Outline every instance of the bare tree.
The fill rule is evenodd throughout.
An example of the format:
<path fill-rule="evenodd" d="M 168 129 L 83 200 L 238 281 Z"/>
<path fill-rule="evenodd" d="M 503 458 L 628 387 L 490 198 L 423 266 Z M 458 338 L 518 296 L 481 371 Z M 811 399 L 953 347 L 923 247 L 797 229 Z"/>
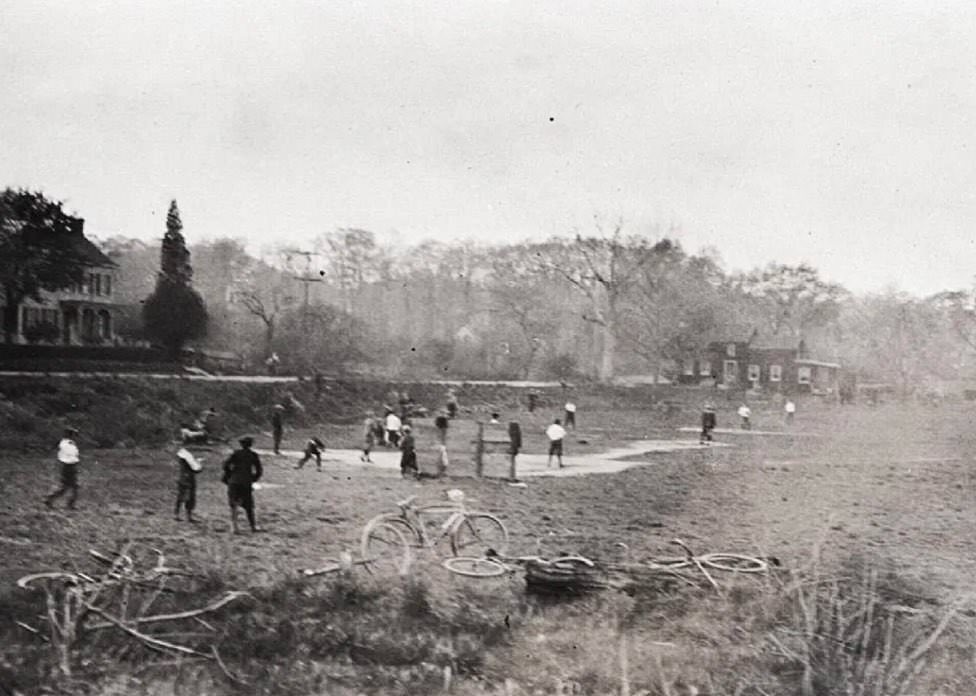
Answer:
<path fill-rule="evenodd" d="M 624 236 L 623 221 L 618 219 L 607 231 L 597 220 L 598 236 L 584 237 L 578 233 L 573 240 L 551 239 L 544 253 L 539 256 L 543 268 L 567 283 L 586 299 L 587 308 L 582 315 L 583 320 L 597 326 L 599 337 L 597 375 L 603 381 L 609 381 L 614 375 L 619 328 L 623 310 L 623 299 L 641 279 L 641 270 L 654 255 L 670 248 L 672 244 L 667 238 L 653 244 L 647 238 L 636 236 Z"/>

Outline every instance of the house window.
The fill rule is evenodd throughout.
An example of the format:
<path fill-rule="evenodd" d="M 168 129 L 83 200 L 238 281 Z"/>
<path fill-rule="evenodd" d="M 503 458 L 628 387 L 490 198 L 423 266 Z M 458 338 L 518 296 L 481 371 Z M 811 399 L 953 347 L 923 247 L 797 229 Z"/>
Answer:
<path fill-rule="evenodd" d="M 112 285 L 112 275 L 105 275 L 103 281 L 103 289 L 104 295 L 109 296 L 111 295 Z"/>
<path fill-rule="evenodd" d="M 759 364 L 750 364 L 748 367 L 748 377 L 749 381 L 754 382 L 758 382 L 760 379 L 761 370 Z"/>
<path fill-rule="evenodd" d="M 706 377 L 712 377 L 712 372 L 711 363 L 708 361 L 701 361 L 699 368 L 699 375 Z"/>
<path fill-rule="evenodd" d="M 769 371 L 769 380 L 772 382 L 780 382 L 782 378 L 782 365 L 775 364 L 770 366 Z"/>
<path fill-rule="evenodd" d="M 726 353 L 727 357 L 732 358 L 736 357 L 736 345 L 733 343 L 731 343 L 726 345 Z"/>
<path fill-rule="evenodd" d="M 797 370 L 797 380 L 799 384 L 811 384 L 811 367 L 807 366 L 799 366 Z"/>
<path fill-rule="evenodd" d="M 99 297 L 102 293 L 101 286 L 101 282 L 102 278 L 101 274 L 93 274 L 94 284 L 94 294 Z"/>

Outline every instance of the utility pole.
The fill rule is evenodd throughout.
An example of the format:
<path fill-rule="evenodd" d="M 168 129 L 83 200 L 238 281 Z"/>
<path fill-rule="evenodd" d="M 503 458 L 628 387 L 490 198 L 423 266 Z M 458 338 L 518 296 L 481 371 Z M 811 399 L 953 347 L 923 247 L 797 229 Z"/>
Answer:
<path fill-rule="evenodd" d="M 306 265 L 304 275 L 298 275 L 292 276 L 303 284 L 303 297 L 302 324 L 303 332 L 307 332 L 308 315 L 310 294 L 310 284 L 314 282 L 323 282 L 321 275 L 314 275 L 312 272 L 312 257 L 320 255 L 314 252 L 297 249 L 290 249 L 285 251 L 289 258 L 293 255 L 298 256 L 303 256 L 306 261 Z"/>

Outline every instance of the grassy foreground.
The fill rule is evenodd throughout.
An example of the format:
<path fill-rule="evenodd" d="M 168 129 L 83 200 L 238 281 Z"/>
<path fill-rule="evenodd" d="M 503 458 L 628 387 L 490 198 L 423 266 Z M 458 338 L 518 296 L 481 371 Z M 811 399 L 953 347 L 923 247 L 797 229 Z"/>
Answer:
<path fill-rule="evenodd" d="M 327 463 L 325 472 L 291 470 L 291 460 L 266 457 L 268 487 L 258 493 L 258 514 L 267 534 L 232 536 L 215 467 L 221 453 L 208 454 L 199 489 L 200 526 L 174 522 L 171 513 L 175 475 L 170 454 L 157 448 L 84 450 L 81 509 L 72 514 L 46 511 L 37 501 L 56 475 L 50 455 L 6 455 L 0 509 L 0 694 L 348 694 L 592 694 L 801 696 L 975 693 L 973 605 L 967 597 L 973 570 L 974 485 L 968 452 L 973 442 L 966 407 L 944 411 L 895 406 L 839 410 L 804 401 L 794 436 L 721 436 L 725 448 L 648 456 L 648 465 L 615 475 L 529 481 L 527 489 L 468 477 L 462 464 L 448 481 L 413 483 L 381 470 Z M 298 571 L 356 546 L 364 522 L 409 493 L 436 500 L 450 487 L 464 488 L 473 505 L 504 518 L 517 553 L 578 552 L 602 560 L 618 559 L 623 541 L 634 558 L 675 554 L 669 540 L 679 536 L 699 551 L 735 551 L 776 556 L 783 565 L 766 578 L 718 576 L 721 589 L 673 583 L 572 598 L 546 598 L 527 594 L 521 574 L 481 581 L 452 576 L 440 567 L 437 554 L 423 555 L 410 577 L 332 576 L 304 579 Z M 209 661 L 177 660 L 148 650 L 113 629 L 78 641 L 70 680 L 59 675 L 51 646 L 16 623 L 42 628 L 43 596 L 18 589 L 13 581 L 27 573 L 68 567 L 92 571 L 88 548 L 112 550 L 132 538 L 163 548 L 170 560 L 202 577 L 191 595 L 167 598 L 164 608 L 187 608 L 225 590 L 247 590 L 251 595 L 207 617 L 214 630 L 198 640 L 216 644 L 229 672 L 242 681 L 231 680 Z M 570 445 L 580 451 L 641 435 L 675 436 L 675 425 L 693 423 L 691 410 L 672 418 L 628 404 L 581 403 L 582 434 Z M 465 459 L 470 422 L 452 430 L 452 461 Z M 356 443 L 357 425 L 327 423 L 332 443 Z M 757 428 L 784 429 L 774 408 L 756 412 Z"/>

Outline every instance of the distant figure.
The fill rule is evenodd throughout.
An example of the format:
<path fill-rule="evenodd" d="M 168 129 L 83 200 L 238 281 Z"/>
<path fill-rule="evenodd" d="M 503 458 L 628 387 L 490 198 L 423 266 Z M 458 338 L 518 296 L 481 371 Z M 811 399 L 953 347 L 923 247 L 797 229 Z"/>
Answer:
<path fill-rule="evenodd" d="M 207 444 L 207 433 L 199 427 L 198 422 L 192 425 L 185 423 L 181 423 L 180 428 L 180 439 L 183 444 Z"/>
<path fill-rule="evenodd" d="M 535 390 L 531 390 L 528 394 L 528 412 L 533 413 L 537 405 L 538 398 L 538 394 Z"/>
<path fill-rule="evenodd" d="M 447 434 L 449 423 L 449 419 L 446 411 L 440 410 L 434 420 L 434 424 L 437 431 L 439 445 L 446 446 Z"/>
<path fill-rule="evenodd" d="M 386 441 L 388 446 L 393 447 L 397 447 L 400 440 L 400 433 L 402 425 L 401 419 L 391 410 L 385 415 L 384 424 L 386 431 Z"/>
<path fill-rule="evenodd" d="M 276 352 L 272 352 L 265 362 L 269 375 L 273 376 L 277 374 L 280 360 Z"/>
<path fill-rule="evenodd" d="M 577 408 L 575 403 L 569 401 L 565 404 L 564 409 L 565 423 L 566 427 L 575 430 L 576 420 L 576 412 Z"/>
<path fill-rule="evenodd" d="M 446 402 L 448 417 L 453 420 L 457 416 L 459 407 L 456 393 L 453 388 L 448 390 Z"/>
<path fill-rule="evenodd" d="M 739 408 L 737 412 L 740 418 L 740 423 L 743 430 L 751 430 L 751 409 L 746 404 L 742 404 Z"/>
<path fill-rule="evenodd" d="M 202 469 L 202 460 L 198 460 L 190 451 L 182 447 L 176 453 L 178 471 L 177 488 L 177 495 L 175 505 L 174 516 L 176 520 L 180 521 L 181 508 L 185 508 L 187 521 L 194 523 L 193 512 L 196 500 L 196 477 Z"/>
<path fill-rule="evenodd" d="M 439 478 L 446 476 L 449 464 L 448 454 L 446 445 L 438 445 L 438 459 L 436 476 Z"/>
<path fill-rule="evenodd" d="M 411 398 L 406 390 L 399 394 L 398 398 L 399 414 L 402 421 L 407 422 L 410 415 L 410 410 Z"/>
<path fill-rule="evenodd" d="M 222 480 L 227 486 L 228 502 L 231 509 L 232 527 L 235 534 L 239 533 L 238 522 L 238 508 L 244 508 L 252 533 L 260 531 L 255 522 L 253 491 L 253 484 L 261 479 L 263 471 L 259 456 L 252 450 L 253 438 L 249 437 L 243 437 L 239 439 L 240 448 L 234 451 L 224 463 Z"/>
<path fill-rule="evenodd" d="M 513 481 L 517 480 L 516 469 L 516 458 L 522 446 L 522 435 L 519 423 L 515 421 L 511 421 L 508 426 L 510 466 L 509 479 Z"/>
<path fill-rule="evenodd" d="M 403 437 L 399 444 L 401 452 L 401 460 L 400 465 L 402 477 L 410 476 L 417 477 L 419 473 L 417 462 L 415 447 L 415 441 L 410 426 L 403 426 Z"/>
<path fill-rule="evenodd" d="M 372 411 L 367 411 L 366 416 L 363 422 L 363 452 L 359 459 L 364 462 L 371 462 L 370 455 L 372 449 L 375 445 L 376 437 L 376 429 L 377 425 L 376 420 Z M 382 432 L 382 426 L 380 428 Z"/>
<path fill-rule="evenodd" d="M 318 400 L 324 387 L 324 377 L 320 371 L 315 370 L 313 379 L 314 389 L 314 396 L 316 400 Z"/>
<path fill-rule="evenodd" d="M 317 470 L 321 471 L 322 460 L 321 456 L 325 448 L 323 441 L 317 437 L 312 437 L 306 443 L 303 453 L 303 458 L 296 464 L 295 469 L 301 469 L 313 456 L 316 460 Z"/>
<path fill-rule="evenodd" d="M 793 423 L 796 411 L 796 404 L 792 400 L 788 399 L 786 402 L 784 407 L 786 423 L 791 424 Z"/>
<path fill-rule="evenodd" d="M 500 414 L 496 413 L 492 413 L 491 418 L 489 422 L 489 425 L 496 425 L 500 424 L 499 417 L 500 419 Z"/>
<path fill-rule="evenodd" d="M 67 493 L 68 497 L 66 507 L 70 510 L 75 509 L 79 489 L 78 480 L 78 468 L 80 461 L 80 452 L 74 438 L 79 432 L 73 428 L 65 428 L 63 437 L 58 444 L 57 458 L 60 465 L 60 485 L 43 500 L 48 509 L 53 507 L 53 501 Z"/>
<path fill-rule="evenodd" d="M 273 407 L 271 417 L 273 444 L 273 451 L 275 455 L 280 454 L 280 446 L 283 436 L 283 416 L 285 409 L 284 405 L 277 404 Z"/>
<path fill-rule="evenodd" d="M 560 418 L 556 418 L 553 423 L 546 429 L 545 433 L 549 440 L 549 445 L 547 467 L 551 467 L 553 456 L 557 457 L 559 468 L 563 468 L 562 456 L 563 452 L 563 440 L 567 434 L 566 430 L 562 427 Z"/>
<path fill-rule="evenodd" d="M 716 415 L 714 405 L 709 402 L 704 405 L 702 412 L 701 419 L 702 429 L 700 439 L 700 444 L 709 443 L 713 441 L 712 431 L 716 428 Z"/>
<path fill-rule="evenodd" d="M 208 440 L 214 438 L 216 427 L 216 420 L 218 413 L 214 407 L 210 407 L 200 413 L 197 422 L 200 429 L 204 431 Z"/>

